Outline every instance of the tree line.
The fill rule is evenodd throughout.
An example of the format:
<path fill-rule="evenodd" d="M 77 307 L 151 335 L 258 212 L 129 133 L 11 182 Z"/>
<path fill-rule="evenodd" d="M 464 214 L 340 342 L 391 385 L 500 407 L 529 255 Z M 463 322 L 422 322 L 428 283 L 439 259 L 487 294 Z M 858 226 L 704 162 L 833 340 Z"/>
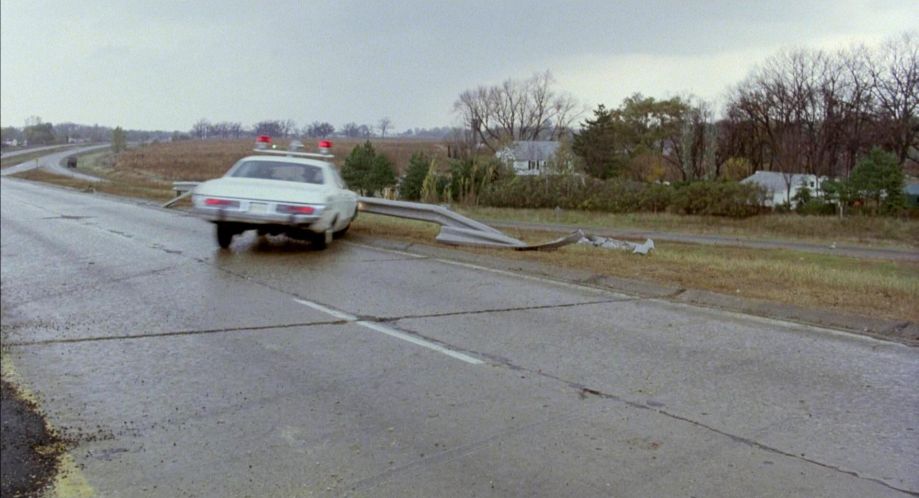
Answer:
<path fill-rule="evenodd" d="M 255 123 L 248 127 L 237 121 L 227 121 L 213 122 L 203 118 L 194 123 L 187 136 L 179 134 L 176 139 L 209 139 L 213 138 L 230 139 L 253 136 L 266 135 L 279 138 L 305 137 L 312 138 L 344 137 L 348 138 L 397 137 L 411 137 L 444 139 L 453 129 L 448 127 L 422 128 L 408 129 L 400 133 L 393 133 L 393 121 L 388 117 L 383 117 L 374 124 L 359 124 L 355 122 L 348 122 L 338 128 L 326 121 L 314 121 L 301 127 L 293 120 L 265 120 Z"/>
<path fill-rule="evenodd" d="M 895 155 L 900 164 L 919 159 L 919 34 L 907 33 L 872 48 L 861 47 L 833 52 L 821 50 L 800 50 L 783 52 L 769 59 L 732 90 L 724 119 L 719 122 L 719 160 L 721 164 L 733 158 L 748 161 L 753 169 L 800 172 L 829 176 L 848 176 L 860 158 L 877 146 Z"/>
<path fill-rule="evenodd" d="M 49 122 L 44 122 L 39 116 L 30 116 L 22 127 L 7 126 L 0 129 L 0 140 L 5 145 L 15 140 L 19 145 L 24 142 L 33 145 L 47 145 L 72 142 L 85 142 L 90 143 L 111 141 L 115 128 L 97 125 L 86 125 L 68 122 L 54 124 Z M 172 132 L 129 129 L 125 130 L 120 129 L 121 136 L 125 141 L 134 142 L 142 142 L 169 137 Z"/>
<path fill-rule="evenodd" d="M 559 140 L 570 145 L 583 172 L 598 179 L 619 178 L 641 181 L 692 181 L 704 179 L 740 179 L 760 170 L 847 178 L 859 160 L 876 147 L 892 153 L 901 165 L 919 161 L 919 35 L 910 31 L 875 47 L 859 47 L 835 51 L 808 49 L 784 51 L 767 59 L 727 92 L 727 102 L 719 116 L 712 103 L 690 95 L 658 99 L 637 93 L 626 98 L 613 109 L 601 104 L 576 127 L 572 124 L 579 115 L 577 102 L 568 94 L 554 88 L 554 81 L 548 71 L 524 80 L 510 79 L 494 86 L 482 86 L 462 92 L 454 103 L 454 111 L 465 128 L 463 139 L 471 152 L 484 148 L 492 153 L 515 140 Z"/>

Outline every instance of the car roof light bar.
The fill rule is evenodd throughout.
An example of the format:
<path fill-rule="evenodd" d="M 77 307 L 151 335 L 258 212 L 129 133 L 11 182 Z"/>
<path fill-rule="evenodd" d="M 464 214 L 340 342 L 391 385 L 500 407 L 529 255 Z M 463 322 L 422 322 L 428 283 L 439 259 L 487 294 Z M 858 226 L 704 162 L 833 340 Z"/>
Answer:
<path fill-rule="evenodd" d="M 298 157 L 322 159 L 334 159 L 334 155 L 325 153 L 298 152 L 281 150 L 261 149 L 256 148 L 254 151 L 262 154 L 267 154 L 285 156 Z"/>

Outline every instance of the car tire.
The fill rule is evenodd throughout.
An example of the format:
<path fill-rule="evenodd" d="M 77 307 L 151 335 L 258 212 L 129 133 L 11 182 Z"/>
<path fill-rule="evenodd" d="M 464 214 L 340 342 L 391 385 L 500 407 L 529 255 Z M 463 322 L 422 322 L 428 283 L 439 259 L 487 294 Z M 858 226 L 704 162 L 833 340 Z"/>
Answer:
<path fill-rule="evenodd" d="M 237 234 L 232 227 L 224 223 L 216 223 L 216 236 L 218 244 L 222 249 L 227 249 L 231 245 L 233 237 Z"/>
<path fill-rule="evenodd" d="M 312 237 L 311 242 L 314 248 L 318 250 L 322 250 L 326 249 L 333 238 L 333 233 L 331 228 L 320 233 L 313 233 Z"/>
<path fill-rule="evenodd" d="M 337 231 L 333 233 L 333 238 L 337 239 L 342 237 L 346 234 L 349 229 L 351 225 L 351 221 L 349 221 L 347 225 L 340 230 Z"/>

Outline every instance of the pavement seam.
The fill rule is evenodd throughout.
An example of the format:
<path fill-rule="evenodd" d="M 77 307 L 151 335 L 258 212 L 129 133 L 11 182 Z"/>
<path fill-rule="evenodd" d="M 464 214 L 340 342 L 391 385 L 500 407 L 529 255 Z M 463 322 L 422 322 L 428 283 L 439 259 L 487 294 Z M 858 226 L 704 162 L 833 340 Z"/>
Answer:
<path fill-rule="evenodd" d="M 131 335 L 105 336 L 88 337 L 65 339 L 54 339 L 43 341 L 4 342 L 3 347 L 16 347 L 37 346 L 91 342 L 97 342 L 119 340 L 135 340 L 179 336 L 187 336 L 252 331 L 259 331 L 300 327 L 308 327 L 346 324 L 351 322 L 344 320 L 319 321 L 284 324 L 236 327 L 231 327 L 215 329 L 173 331 Z"/>
<path fill-rule="evenodd" d="M 607 304 L 639 301 L 647 298 L 636 297 L 632 298 L 622 298 L 603 300 L 598 300 L 573 303 L 540 305 L 487 309 L 467 311 L 460 311 L 411 315 L 405 315 L 393 317 L 379 317 L 371 318 L 375 321 L 385 323 L 403 320 L 447 317 L 496 313 L 537 310 L 558 309 L 568 308 L 600 304 Z"/>

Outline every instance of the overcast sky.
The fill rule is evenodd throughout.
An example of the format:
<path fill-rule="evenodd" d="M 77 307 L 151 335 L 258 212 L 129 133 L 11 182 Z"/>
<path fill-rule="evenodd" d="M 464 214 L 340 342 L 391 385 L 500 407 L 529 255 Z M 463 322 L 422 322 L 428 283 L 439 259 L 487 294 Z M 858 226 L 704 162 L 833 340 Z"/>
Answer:
<path fill-rule="evenodd" d="M 397 129 L 453 125 L 452 104 L 462 90 L 551 69 L 559 90 L 569 91 L 589 109 L 600 103 L 613 107 L 635 91 L 659 98 L 689 93 L 716 100 L 756 64 L 781 49 L 803 47 L 837 48 L 860 42 L 873 44 L 919 25 L 919 0 L 649 1 L 512 1 L 362 0 L 245 2 L 217 1 L 70 1 L 2 0 L 0 8 L 0 123 L 21 127 L 28 116 L 40 116 L 44 121 L 110 125 L 141 129 L 188 130 L 197 119 L 240 121 L 246 126 L 265 119 L 292 119 L 301 125 L 320 119 L 338 127 L 349 121 L 373 124 L 386 115 Z"/>

